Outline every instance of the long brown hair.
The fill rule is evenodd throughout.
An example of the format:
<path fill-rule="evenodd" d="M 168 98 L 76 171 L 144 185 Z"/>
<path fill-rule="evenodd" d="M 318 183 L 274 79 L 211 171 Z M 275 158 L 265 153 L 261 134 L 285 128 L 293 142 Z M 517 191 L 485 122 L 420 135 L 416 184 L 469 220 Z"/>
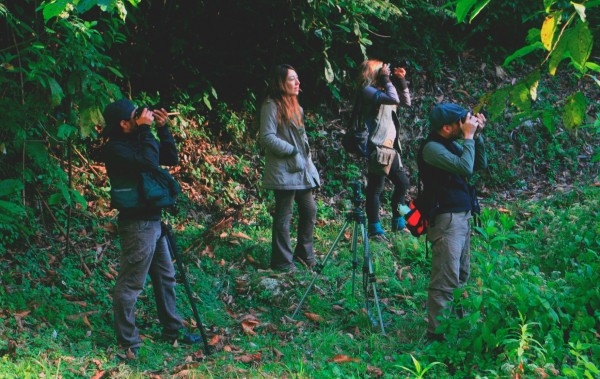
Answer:
<path fill-rule="evenodd" d="M 293 121 L 299 126 L 303 123 L 301 110 L 298 101 L 297 96 L 291 96 L 287 95 L 285 86 L 289 70 L 297 71 L 291 66 L 286 64 L 282 64 L 274 67 L 269 78 L 268 97 L 272 99 L 276 104 L 278 112 L 277 116 L 279 122 L 289 123 Z"/>

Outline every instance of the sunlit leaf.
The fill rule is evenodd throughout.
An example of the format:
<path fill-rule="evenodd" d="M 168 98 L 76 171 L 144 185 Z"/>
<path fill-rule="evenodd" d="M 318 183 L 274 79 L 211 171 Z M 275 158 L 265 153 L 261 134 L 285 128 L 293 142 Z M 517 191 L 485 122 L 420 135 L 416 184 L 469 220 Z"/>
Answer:
<path fill-rule="evenodd" d="M 330 61 L 327 59 L 324 60 L 325 65 L 324 72 L 325 77 L 328 83 L 332 83 L 334 81 L 335 77 Z"/>
<path fill-rule="evenodd" d="M 491 0 L 483 0 L 474 7 L 472 12 L 471 13 L 470 17 L 469 22 L 472 22 L 477 15 L 481 12 L 481 10 L 487 6 Z"/>
<path fill-rule="evenodd" d="M 577 127 L 581 125 L 585 119 L 586 98 L 580 91 L 568 97 L 563 110 L 563 122 L 566 128 L 571 129 Z"/>
<path fill-rule="evenodd" d="M 547 12 L 549 12 L 552 5 L 553 5 L 558 1 L 556 0 L 544 0 L 544 5 L 546 13 Z"/>
<path fill-rule="evenodd" d="M 547 51 L 551 50 L 558 21 L 560 18 L 561 12 L 557 12 L 547 16 L 542 26 L 541 31 L 540 38 L 541 36 L 541 41 Z"/>
<path fill-rule="evenodd" d="M 571 2 L 571 4 L 575 9 L 575 10 L 578 14 L 582 22 L 585 22 L 586 20 L 586 14 L 585 16 L 586 7 L 582 4 Z"/>

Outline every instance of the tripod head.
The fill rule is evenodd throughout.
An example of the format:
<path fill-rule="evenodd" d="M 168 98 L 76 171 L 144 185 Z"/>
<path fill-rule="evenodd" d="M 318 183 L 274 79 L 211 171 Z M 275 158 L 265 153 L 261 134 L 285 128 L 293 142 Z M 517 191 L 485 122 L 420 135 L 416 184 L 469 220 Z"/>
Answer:
<path fill-rule="evenodd" d="M 352 202 L 355 207 L 360 207 L 364 199 L 362 195 L 362 182 L 357 180 L 358 181 L 352 181 L 350 184 L 353 190 Z"/>

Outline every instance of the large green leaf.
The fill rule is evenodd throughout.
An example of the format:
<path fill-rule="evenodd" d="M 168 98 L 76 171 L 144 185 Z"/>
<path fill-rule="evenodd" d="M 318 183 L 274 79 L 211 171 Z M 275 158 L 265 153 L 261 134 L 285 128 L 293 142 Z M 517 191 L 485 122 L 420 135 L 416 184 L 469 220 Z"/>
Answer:
<path fill-rule="evenodd" d="M 467 16 L 467 15 L 471 9 L 477 2 L 477 0 L 459 0 L 457 1 L 456 12 L 456 17 L 458 22 L 461 23 L 465 21 Z"/>
<path fill-rule="evenodd" d="M 78 129 L 75 127 L 71 125 L 65 124 L 63 124 L 59 126 L 57 136 L 61 139 L 66 140 L 73 136 L 76 136 Z"/>
<path fill-rule="evenodd" d="M 519 83 L 514 86 L 510 92 L 510 102 L 520 110 L 526 110 L 531 108 L 531 100 L 530 96 L 529 89 L 524 83 Z"/>
<path fill-rule="evenodd" d="M 6 179 L 0 181 L 0 197 L 3 197 L 9 195 L 18 191 L 22 189 L 23 187 L 22 182 L 16 179 Z"/>
<path fill-rule="evenodd" d="M 510 64 L 514 59 L 525 56 L 533 51 L 541 49 L 544 49 L 544 45 L 540 42 L 539 41 L 529 45 L 521 48 L 505 59 L 503 66 L 506 66 Z"/>
<path fill-rule="evenodd" d="M 491 94 L 486 102 L 487 104 L 487 110 L 491 120 L 498 118 L 502 113 L 506 107 L 506 103 L 508 99 L 509 95 L 509 91 L 506 87 L 498 90 Z"/>
<path fill-rule="evenodd" d="M 574 62 L 583 67 L 591 54 L 593 42 L 593 37 L 588 27 L 588 24 L 580 21 L 570 32 L 567 39 L 568 45 L 568 50 Z"/>
<path fill-rule="evenodd" d="M 549 72 L 551 75 L 555 75 L 558 66 L 560 62 L 566 58 L 567 44 L 565 38 L 561 38 L 552 52 L 550 57 L 549 64 Z"/>
<path fill-rule="evenodd" d="M 47 79 L 49 87 L 50 87 L 50 92 L 51 105 L 54 106 L 58 106 L 61 102 L 64 97 L 64 93 L 62 88 L 60 85 L 54 78 L 51 77 Z"/>
<path fill-rule="evenodd" d="M 586 98 L 580 91 L 568 97 L 566 103 L 563 110 L 563 122 L 566 128 L 572 129 L 581 125 L 585 119 Z"/>
<path fill-rule="evenodd" d="M 42 5 L 43 9 L 43 15 L 45 22 L 64 13 L 70 2 L 67 0 L 57 0 L 52 2 Z"/>

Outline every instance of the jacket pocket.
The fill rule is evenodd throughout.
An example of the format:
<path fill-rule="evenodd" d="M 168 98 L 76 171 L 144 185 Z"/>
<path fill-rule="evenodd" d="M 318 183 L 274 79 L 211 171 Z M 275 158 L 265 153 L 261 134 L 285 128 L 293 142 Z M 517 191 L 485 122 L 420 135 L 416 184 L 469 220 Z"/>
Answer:
<path fill-rule="evenodd" d="M 291 173 L 300 172 L 304 170 L 306 166 L 306 161 L 304 157 L 299 153 L 291 157 L 286 160 L 286 167 L 287 171 Z"/>

